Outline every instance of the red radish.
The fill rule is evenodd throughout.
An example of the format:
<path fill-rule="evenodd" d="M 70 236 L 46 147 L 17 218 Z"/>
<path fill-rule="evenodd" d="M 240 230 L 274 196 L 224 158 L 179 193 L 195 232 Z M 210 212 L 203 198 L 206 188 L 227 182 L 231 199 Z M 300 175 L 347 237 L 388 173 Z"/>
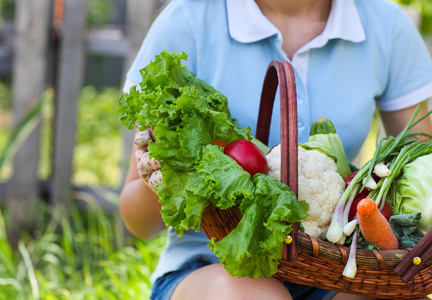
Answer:
<path fill-rule="evenodd" d="M 253 176 L 254 174 L 259 173 L 268 174 L 268 163 L 266 157 L 259 147 L 253 143 L 249 141 L 245 140 L 235 140 L 227 145 L 224 150 L 224 153 L 234 159 L 242 168 Z"/>
<path fill-rule="evenodd" d="M 363 199 L 367 197 L 367 194 L 364 194 L 362 193 L 357 196 L 354 199 L 351 205 L 348 217 L 348 221 L 352 221 L 355 216 L 357 212 L 357 206 L 359 202 Z M 388 221 L 392 215 L 392 212 L 390 207 L 388 203 L 386 202 L 381 212 Z"/>
<path fill-rule="evenodd" d="M 348 221 L 349 221 L 353 220 L 357 212 L 357 206 L 360 201 L 365 198 L 366 198 L 367 195 L 360 195 L 355 197 L 351 205 L 348 217 Z"/>
<path fill-rule="evenodd" d="M 344 180 L 345 184 L 345 189 L 346 189 L 353 179 L 357 173 L 357 171 L 355 171 L 347 176 Z M 361 193 L 357 193 L 356 197 L 361 194 L 362 195 L 364 195 L 363 199 L 364 198 L 368 195 L 369 191 L 367 189 L 363 189 Z"/>
<path fill-rule="evenodd" d="M 213 141 L 213 143 L 221 147 L 226 147 L 228 144 L 228 142 L 221 140 L 215 139 L 211 140 Z"/>
<path fill-rule="evenodd" d="M 392 215 L 392 212 L 390 207 L 388 203 L 386 202 L 383 207 L 384 208 L 380 210 L 381 212 L 388 221 Z"/>
<path fill-rule="evenodd" d="M 354 177 L 357 173 L 357 171 L 354 172 L 350 174 L 346 177 L 345 178 L 344 180 L 345 184 L 345 189 L 346 189 Z"/>

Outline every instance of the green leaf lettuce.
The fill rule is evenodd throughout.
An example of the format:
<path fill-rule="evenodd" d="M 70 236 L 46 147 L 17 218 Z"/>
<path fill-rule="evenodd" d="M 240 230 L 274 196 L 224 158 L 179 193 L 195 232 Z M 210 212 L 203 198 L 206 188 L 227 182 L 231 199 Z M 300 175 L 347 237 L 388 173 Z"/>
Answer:
<path fill-rule="evenodd" d="M 162 206 L 161 211 L 162 218 L 167 226 L 172 226 L 179 236 L 183 236 L 185 230 L 200 230 L 201 216 L 205 208 L 210 205 L 223 209 L 237 207 L 243 216 L 237 227 L 227 236 L 218 242 L 213 239 L 208 244 L 230 274 L 235 276 L 264 277 L 272 276 L 277 270 L 277 261 L 281 258 L 283 241 L 292 228 L 290 224 L 301 220 L 307 216 L 308 204 L 303 201 L 298 201 L 288 186 L 275 179 L 262 174 L 257 174 L 252 177 L 246 172 L 232 159 L 223 153 L 223 149 L 213 144 L 212 140 L 217 139 L 229 142 L 240 139 L 252 140 L 249 128 L 241 128 L 230 114 L 226 97 L 205 82 L 195 77 L 180 61 L 188 59 L 186 53 L 171 53 L 164 51 L 141 71 L 142 81 L 139 88 L 133 87 L 120 100 L 119 106 L 120 120 L 127 129 L 131 129 L 135 126 L 141 130 L 152 127 L 156 141 L 149 144 L 149 154 L 160 162 L 163 182 L 157 192 Z"/>

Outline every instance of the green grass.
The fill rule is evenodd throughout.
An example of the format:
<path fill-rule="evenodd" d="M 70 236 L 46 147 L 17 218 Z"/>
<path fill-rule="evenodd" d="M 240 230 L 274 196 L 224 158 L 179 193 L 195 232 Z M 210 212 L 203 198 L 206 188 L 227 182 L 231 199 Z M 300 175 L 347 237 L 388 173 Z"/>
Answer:
<path fill-rule="evenodd" d="M 0 299 L 21 299 L 25 300 L 38 299 L 148 299 L 151 284 L 149 277 L 156 265 L 161 250 L 164 244 L 165 233 L 150 241 L 146 242 L 129 236 L 125 236 L 119 215 L 110 215 L 103 212 L 96 206 L 90 205 L 88 210 L 84 211 L 73 209 L 71 218 L 66 218 L 61 208 L 54 208 L 41 202 L 39 209 L 39 221 L 33 234 L 23 234 L 16 250 L 12 248 L 6 237 L 7 230 L 4 209 L 0 214 Z"/>

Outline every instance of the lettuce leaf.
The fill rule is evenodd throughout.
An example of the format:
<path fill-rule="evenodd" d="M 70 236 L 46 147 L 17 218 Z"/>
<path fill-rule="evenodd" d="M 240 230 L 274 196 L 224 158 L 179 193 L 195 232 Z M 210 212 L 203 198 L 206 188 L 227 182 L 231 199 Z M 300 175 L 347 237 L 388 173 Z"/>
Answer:
<path fill-rule="evenodd" d="M 262 174 L 257 174 L 252 177 L 232 159 L 223 153 L 223 149 L 213 144 L 212 140 L 217 139 L 229 142 L 240 139 L 252 140 L 250 128 L 241 128 L 230 114 L 225 96 L 203 81 L 195 77 L 180 61 L 188 59 L 186 53 L 170 53 L 164 50 L 156 59 L 141 71 L 142 79 L 139 89 L 132 87 L 129 92 L 121 97 L 119 105 L 120 120 L 127 129 L 132 129 L 135 125 L 140 131 L 152 126 L 156 142 L 150 142 L 148 148 L 151 156 L 157 159 L 162 166 L 162 179 L 164 184 L 158 187 L 157 193 L 162 205 L 161 214 L 166 226 L 172 226 L 180 237 L 184 235 L 184 230 L 200 230 L 201 216 L 205 208 L 210 205 L 223 209 L 237 207 L 243 216 L 237 227 L 226 237 L 216 243 L 214 239 L 210 240 L 209 245 L 229 273 L 235 276 L 268 277 L 277 272 L 277 261 L 281 258 L 283 241 L 292 228 L 288 223 L 298 222 L 307 216 L 308 206 L 305 201 L 298 201 L 288 186 L 275 179 Z"/>
<path fill-rule="evenodd" d="M 239 206 L 252 197 L 253 190 L 254 186 L 249 173 L 245 171 L 239 164 L 230 157 L 224 154 L 219 147 L 212 145 L 207 145 L 204 149 L 201 162 L 197 168 L 198 174 L 202 180 L 192 187 L 191 191 L 195 194 L 199 194 L 208 199 L 212 205 L 221 209 L 226 209 L 235 206 Z"/>
<path fill-rule="evenodd" d="M 292 223 L 307 217 L 308 205 L 305 201 L 298 201 L 293 193 L 286 185 L 275 179 L 263 174 L 256 174 L 253 178 L 254 187 L 252 203 L 243 210 L 243 216 L 236 228 L 230 232 L 231 233 L 217 243 L 213 237 L 210 241 L 209 245 L 212 251 L 217 255 L 229 274 L 239 277 L 243 277 L 247 276 L 252 278 L 265 277 L 269 277 L 273 275 L 277 272 L 278 260 L 281 260 L 284 238 L 292 231 L 292 225 L 284 222 Z"/>
<path fill-rule="evenodd" d="M 189 217 L 185 213 L 187 202 L 186 187 L 194 184 L 199 178 L 196 172 L 196 168 L 202 157 L 202 147 L 208 144 L 212 144 L 212 139 L 219 139 L 229 142 L 239 139 L 251 140 L 250 128 L 241 128 L 230 114 L 225 96 L 203 81 L 199 79 L 182 64 L 181 59 L 187 60 L 187 53 L 171 53 L 164 51 L 147 66 L 141 70 L 142 80 L 139 90 L 135 86 L 131 88 L 129 93 L 124 94 L 119 101 L 119 108 L 120 120 L 127 129 L 131 129 L 136 125 L 138 129 L 143 130 L 153 126 L 156 143 L 150 142 L 148 149 L 151 156 L 157 159 L 163 167 L 161 170 L 164 183 L 169 182 L 159 188 L 158 193 L 162 207 L 161 212 L 163 219 L 167 226 L 173 226 L 178 236 L 183 236 L 184 230 L 193 229 L 199 230 L 199 222 L 196 215 L 205 208 L 206 200 L 193 196 L 196 207 L 189 205 L 187 209 Z"/>
<path fill-rule="evenodd" d="M 234 206 L 238 207 L 243 217 L 236 228 L 227 236 L 218 242 L 212 239 L 209 245 L 212 251 L 217 255 L 229 274 L 239 277 L 269 277 L 276 273 L 278 262 L 282 254 L 283 241 L 292 229 L 292 225 L 284 222 L 292 223 L 306 217 L 309 206 L 305 201 L 298 201 L 289 187 L 278 180 L 263 174 L 257 174 L 252 177 L 245 171 L 231 158 L 223 153 L 217 146 L 209 145 L 204 147 L 202 160 L 197 169 L 198 173 L 202 180 L 196 183 L 189 191 L 195 195 L 199 195 L 209 201 L 213 206 L 224 209 Z"/>

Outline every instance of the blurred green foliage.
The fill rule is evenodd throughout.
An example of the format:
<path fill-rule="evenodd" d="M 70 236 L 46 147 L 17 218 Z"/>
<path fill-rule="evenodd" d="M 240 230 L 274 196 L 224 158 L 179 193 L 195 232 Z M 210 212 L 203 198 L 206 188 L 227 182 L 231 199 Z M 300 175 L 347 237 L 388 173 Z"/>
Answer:
<path fill-rule="evenodd" d="M 90 0 L 89 5 L 89 13 L 88 20 L 89 24 L 94 25 L 101 25 L 110 23 L 112 19 L 115 12 L 114 0 Z"/>
<path fill-rule="evenodd" d="M 411 6 L 416 8 L 420 11 L 421 15 L 421 19 L 420 30 L 423 34 L 432 34 L 432 1 L 430 0 L 392 0 L 402 5 L 404 5 Z"/>
<path fill-rule="evenodd" d="M 1 16 L 0 14 L 0 19 L 3 18 L 7 20 L 11 20 L 15 17 L 14 16 L 15 1 L 11 0 L 0 0 L 0 10 Z"/>
<path fill-rule="evenodd" d="M 12 108 L 11 107 L 11 91 L 8 84 L 3 84 L 0 80 L 0 110 L 4 110 Z"/>
<path fill-rule="evenodd" d="M 99 90 L 92 86 L 86 86 L 82 89 L 78 105 L 77 116 L 77 125 L 75 142 L 75 146 L 73 154 L 73 168 L 72 183 L 77 186 L 96 186 L 101 185 L 115 188 L 119 187 L 121 177 L 122 145 L 121 126 L 118 115 L 118 100 L 120 97 L 120 90 L 113 88 L 105 88 Z M 43 123 L 42 129 L 41 155 L 39 169 L 39 178 L 46 179 L 50 178 L 52 163 L 52 117 Z"/>
<path fill-rule="evenodd" d="M 73 174 L 72 181 L 74 185 L 106 186 L 115 188 L 119 187 L 121 176 L 121 166 L 123 162 L 121 125 L 119 121 L 118 110 L 118 103 L 121 93 L 120 89 L 112 88 L 105 88 L 97 89 L 92 86 L 87 86 L 82 89 L 78 105 L 77 118 L 77 127 L 73 157 Z M 51 175 L 52 159 L 53 107 L 50 112 L 43 114 L 41 130 L 40 157 L 38 176 L 41 180 L 48 180 Z M 0 82 L 0 97 L 5 99 L 0 101 L 0 113 L 6 113 L 9 108 L 10 94 L 10 87 Z M 0 122 L 0 150 L 5 147 L 13 125 L 6 122 Z M 0 175 L 0 181 L 6 181 L 11 175 L 11 163 L 7 162 Z"/>
<path fill-rule="evenodd" d="M 78 107 L 76 146 L 74 150 L 74 170 L 73 183 L 77 185 L 95 185 L 99 184 L 116 187 L 120 183 L 121 171 L 120 169 L 122 152 L 122 144 L 121 125 L 119 121 L 118 108 L 118 103 L 121 93 L 119 89 L 111 88 L 107 88 L 99 90 L 92 86 L 83 87 Z"/>

